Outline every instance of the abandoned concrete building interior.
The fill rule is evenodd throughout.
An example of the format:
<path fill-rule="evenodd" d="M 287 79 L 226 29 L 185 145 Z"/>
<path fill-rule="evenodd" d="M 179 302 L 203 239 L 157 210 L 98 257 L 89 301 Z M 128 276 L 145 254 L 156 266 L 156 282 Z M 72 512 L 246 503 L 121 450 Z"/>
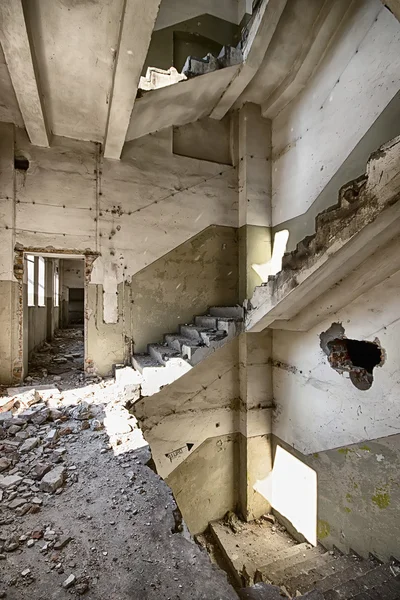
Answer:
<path fill-rule="evenodd" d="M 46 600 L 82 596 L 96 600 L 273 600 L 300 597 L 312 600 L 400 600 L 400 0 L 0 0 L 0 597 L 9 600 Z"/>

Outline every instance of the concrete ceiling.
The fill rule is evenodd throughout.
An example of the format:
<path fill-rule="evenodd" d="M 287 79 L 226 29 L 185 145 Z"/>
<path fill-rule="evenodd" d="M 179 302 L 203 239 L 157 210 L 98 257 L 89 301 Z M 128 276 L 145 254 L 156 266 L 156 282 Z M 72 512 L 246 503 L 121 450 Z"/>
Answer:
<path fill-rule="evenodd" d="M 136 98 L 139 79 L 145 61 L 153 31 L 207 13 L 237 24 L 241 22 L 248 0 L 200 0 L 194 1 L 178 0 L 0 0 L 0 120 L 25 126 L 32 143 L 44 146 L 51 144 L 51 134 L 84 140 L 97 141 L 104 145 L 106 158 L 119 158 L 125 141 L 173 125 L 181 125 L 209 115 L 220 120 L 231 107 L 237 108 L 246 102 L 254 102 L 262 106 L 264 116 L 272 118 L 299 93 L 313 73 L 350 10 L 362 10 L 363 0 L 262 0 L 259 11 L 254 17 L 243 52 L 245 61 L 238 67 L 225 69 L 161 90 L 150 91 L 142 98 Z"/>

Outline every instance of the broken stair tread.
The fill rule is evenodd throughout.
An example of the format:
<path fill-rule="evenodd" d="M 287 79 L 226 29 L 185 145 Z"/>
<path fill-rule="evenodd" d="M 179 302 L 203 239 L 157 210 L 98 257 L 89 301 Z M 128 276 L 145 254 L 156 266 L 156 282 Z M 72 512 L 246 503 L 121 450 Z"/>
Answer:
<path fill-rule="evenodd" d="M 244 312 L 243 307 L 236 305 L 238 306 L 224 307 L 211 307 L 209 310 L 209 315 L 214 316 L 220 318 L 236 318 L 240 319 L 243 318 Z"/>
<path fill-rule="evenodd" d="M 180 350 L 184 345 L 190 347 L 199 347 L 202 343 L 200 340 L 198 341 L 183 335 L 177 334 L 166 334 L 164 337 L 165 341 L 169 346 L 173 348 L 179 345 Z M 176 346 L 173 346 L 174 342 L 176 342 Z"/>
<path fill-rule="evenodd" d="M 165 365 L 168 361 L 174 358 L 181 358 L 181 355 L 179 351 L 175 349 L 165 345 L 159 344 L 148 344 L 148 353 L 161 363 Z"/>

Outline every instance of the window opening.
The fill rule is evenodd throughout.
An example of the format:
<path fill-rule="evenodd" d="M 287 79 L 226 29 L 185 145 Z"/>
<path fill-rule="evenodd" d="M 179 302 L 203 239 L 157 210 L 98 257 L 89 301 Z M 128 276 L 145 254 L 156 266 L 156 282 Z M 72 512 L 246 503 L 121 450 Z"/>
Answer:
<path fill-rule="evenodd" d="M 27 275 L 28 297 L 28 306 L 30 307 L 35 306 L 35 257 L 32 255 L 26 255 L 27 269 Z"/>
<path fill-rule="evenodd" d="M 38 262 L 38 307 L 45 307 L 45 260 L 43 257 L 39 257 Z"/>
<path fill-rule="evenodd" d="M 59 271 L 58 266 L 55 267 L 54 276 L 54 306 L 57 307 L 59 306 Z"/>

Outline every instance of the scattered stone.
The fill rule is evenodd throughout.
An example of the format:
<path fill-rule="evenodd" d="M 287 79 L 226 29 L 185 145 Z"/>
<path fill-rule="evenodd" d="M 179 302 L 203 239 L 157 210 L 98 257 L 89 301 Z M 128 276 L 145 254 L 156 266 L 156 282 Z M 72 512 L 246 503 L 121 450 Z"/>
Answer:
<path fill-rule="evenodd" d="M 12 412 L 10 411 L 7 411 L 0 413 L 0 422 L 1 424 L 11 420 L 13 416 Z"/>
<path fill-rule="evenodd" d="M 35 542 L 33 539 L 29 539 L 27 542 L 27 547 L 30 548 L 34 546 Z"/>
<path fill-rule="evenodd" d="M 30 407 L 41 402 L 41 397 L 39 393 L 36 389 L 31 389 L 23 393 L 19 393 L 17 396 L 18 401 L 24 406 L 29 407 Z"/>
<path fill-rule="evenodd" d="M 14 486 L 18 485 L 22 481 L 22 477 L 18 475 L 7 475 L 9 476 L 4 476 L 0 477 L 0 489 L 7 489 Z"/>
<path fill-rule="evenodd" d="M 40 483 L 40 489 L 45 492 L 53 493 L 60 488 L 63 484 L 65 479 L 66 471 L 65 466 L 58 466 L 53 469 L 44 475 Z"/>
<path fill-rule="evenodd" d="M 27 569 L 23 570 L 21 573 L 22 576 L 25 577 L 31 576 L 31 571 L 28 567 Z"/>
<path fill-rule="evenodd" d="M 43 500 L 42 499 L 37 497 L 33 497 L 31 500 L 31 503 L 35 505 L 37 505 L 39 506 L 43 504 Z"/>
<path fill-rule="evenodd" d="M 34 468 L 32 474 L 32 475 L 35 479 L 40 481 L 46 473 L 48 473 L 51 469 L 51 465 L 49 464 L 41 463 L 37 463 Z"/>
<path fill-rule="evenodd" d="M 1 472 L 7 469 L 11 465 L 11 461 L 4 457 L 1 457 L 0 460 L 0 472 Z"/>
<path fill-rule="evenodd" d="M 35 540 L 41 539 L 43 536 L 43 531 L 38 529 L 39 530 L 33 530 L 31 533 L 31 538 Z"/>
<path fill-rule="evenodd" d="M 11 425 L 8 429 L 8 433 L 13 436 L 21 430 L 21 426 L 17 425 Z"/>
<path fill-rule="evenodd" d="M 19 450 L 22 453 L 27 453 L 34 449 L 38 444 L 39 442 L 39 438 L 37 437 L 33 437 L 25 440 L 25 442 L 24 442 Z"/>
<path fill-rule="evenodd" d="M 76 579 L 75 575 L 71 574 L 63 583 L 62 585 L 64 589 L 68 589 L 73 586 L 76 580 Z"/>
<path fill-rule="evenodd" d="M 26 503 L 26 500 L 23 498 L 16 498 L 7 504 L 10 509 L 14 509 L 18 508 Z"/>
<path fill-rule="evenodd" d="M 68 545 L 70 541 L 72 541 L 73 538 L 71 536 L 67 536 L 55 543 L 54 548 L 56 550 L 61 550 Z"/>
<path fill-rule="evenodd" d="M 58 438 L 58 433 L 57 429 L 52 429 L 47 433 L 46 437 L 46 441 L 51 443 L 56 441 Z"/>

